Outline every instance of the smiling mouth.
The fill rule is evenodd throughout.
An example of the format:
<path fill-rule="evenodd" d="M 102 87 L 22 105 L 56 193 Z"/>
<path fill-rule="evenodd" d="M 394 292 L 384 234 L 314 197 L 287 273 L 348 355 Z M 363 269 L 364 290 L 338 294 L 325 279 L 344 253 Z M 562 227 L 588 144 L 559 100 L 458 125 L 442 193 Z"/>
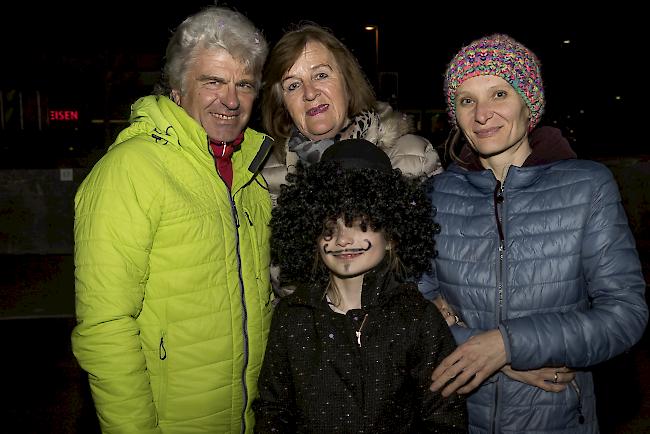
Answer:
<path fill-rule="evenodd" d="M 330 105 L 326 104 L 322 104 L 307 111 L 307 115 L 310 116 L 315 116 L 326 111 Z"/>
<path fill-rule="evenodd" d="M 359 248 L 360 249 L 347 249 L 342 251 L 336 252 L 331 252 L 330 254 L 335 257 L 345 259 L 350 259 L 358 256 L 361 255 L 367 251 L 367 249 L 363 249 Z"/>
<path fill-rule="evenodd" d="M 500 129 L 500 127 L 494 127 L 492 128 L 485 129 L 478 131 L 474 131 L 475 135 L 479 138 L 487 138 L 492 136 L 498 133 Z"/>
<path fill-rule="evenodd" d="M 218 119 L 225 120 L 232 120 L 236 118 L 234 115 L 230 116 L 217 113 L 211 113 L 212 116 Z"/>

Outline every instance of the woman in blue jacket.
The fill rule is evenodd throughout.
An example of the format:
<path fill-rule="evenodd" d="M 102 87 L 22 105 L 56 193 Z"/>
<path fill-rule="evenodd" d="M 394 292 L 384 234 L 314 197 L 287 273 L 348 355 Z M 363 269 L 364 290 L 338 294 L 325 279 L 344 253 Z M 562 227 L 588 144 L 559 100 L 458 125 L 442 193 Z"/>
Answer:
<path fill-rule="evenodd" d="M 635 244 L 614 178 L 605 165 L 578 159 L 556 129 L 539 128 L 533 141 L 528 135 L 537 124 L 544 109 L 544 96 L 538 57 L 510 36 L 495 34 L 472 42 L 457 53 L 446 71 L 445 86 L 449 115 L 456 132 L 449 149 L 454 161 L 447 171 L 430 179 L 428 187 L 442 232 L 437 237 L 438 256 L 434 259 L 434 273 L 421 283 L 421 292 L 446 304 L 458 348 L 434 369 L 432 388 L 446 396 L 454 392 L 468 395 L 470 432 L 598 433 L 592 376 L 588 368 L 626 351 L 640 339 L 647 323 L 648 312 L 644 296 L 645 284 Z"/>

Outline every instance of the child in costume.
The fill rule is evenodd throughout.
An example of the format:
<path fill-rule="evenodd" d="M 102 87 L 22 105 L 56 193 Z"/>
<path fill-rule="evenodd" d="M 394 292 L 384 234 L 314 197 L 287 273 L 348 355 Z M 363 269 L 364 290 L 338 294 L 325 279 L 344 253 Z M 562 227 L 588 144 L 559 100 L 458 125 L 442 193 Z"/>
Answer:
<path fill-rule="evenodd" d="M 296 290 L 276 305 L 259 382 L 259 396 L 253 405 L 256 416 L 256 432 L 379 433 L 466 432 L 466 409 L 464 397 L 457 395 L 445 398 L 429 389 L 432 369 L 455 349 L 455 342 L 445 321 L 435 306 L 422 297 L 413 281 L 430 266 L 430 258 L 436 254 L 434 236 L 439 229 L 432 219 L 431 206 L 419 180 L 407 178 L 391 166 L 388 156 L 377 146 L 361 138 L 336 142 L 324 152 L 320 162 L 287 176 L 289 184 L 283 187 L 271 220 L 272 261 L 279 266 L 281 283 L 295 286 Z"/>

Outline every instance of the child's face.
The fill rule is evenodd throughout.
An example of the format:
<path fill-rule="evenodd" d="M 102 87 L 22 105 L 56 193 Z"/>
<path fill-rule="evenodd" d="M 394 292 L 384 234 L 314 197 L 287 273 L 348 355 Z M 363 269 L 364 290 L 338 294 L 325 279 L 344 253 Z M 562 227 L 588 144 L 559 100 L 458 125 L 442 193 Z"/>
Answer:
<path fill-rule="evenodd" d="M 334 222 L 329 222 L 326 226 L 326 232 L 317 240 L 321 257 L 324 263 L 333 274 L 341 278 L 349 278 L 361 275 L 372 269 L 379 264 L 384 257 L 389 246 L 383 231 L 374 231 L 360 220 L 355 220 L 351 227 L 347 227 L 343 218 L 339 218 Z"/>

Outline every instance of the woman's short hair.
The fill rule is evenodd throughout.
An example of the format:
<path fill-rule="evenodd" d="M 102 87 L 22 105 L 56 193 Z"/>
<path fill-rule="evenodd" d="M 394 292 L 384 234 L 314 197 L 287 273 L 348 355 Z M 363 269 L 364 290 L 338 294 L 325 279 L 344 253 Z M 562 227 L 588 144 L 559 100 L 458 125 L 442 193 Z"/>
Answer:
<path fill-rule="evenodd" d="M 161 82 L 155 92 L 159 94 L 169 95 L 172 90 L 179 90 L 182 96 L 187 89 L 185 81 L 187 71 L 194 61 L 200 49 L 221 49 L 226 51 L 234 58 L 246 65 L 248 71 L 255 76 L 257 90 L 261 87 L 262 72 L 268 51 L 268 45 L 261 31 L 256 28 L 250 20 L 240 13 L 224 7 L 208 6 L 197 13 L 188 17 L 181 23 L 173 34 L 167 46 L 165 63 Z"/>
<path fill-rule="evenodd" d="M 329 277 L 329 271 L 323 266 L 313 267 L 318 256 L 317 240 L 325 231 L 325 223 L 341 217 L 350 225 L 359 217 L 373 230 L 383 230 L 388 241 L 392 243 L 392 252 L 399 258 L 405 277 L 415 278 L 429 269 L 436 253 L 434 235 L 439 232 L 439 227 L 433 220 L 434 210 L 424 188 L 422 181 L 416 178 L 407 178 L 397 169 L 383 171 L 366 168 L 350 170 L 342 167 L 340 161 L 323 161 L 305 168 L 299 163 L 296 173 L 287 175 L 288 184 L 283 186 L 271 219 L 271 262 L 280 267 L 280 283 L 293 285 L 311 282 L 325 282 Z"/>
<path fill-rule="evenodd" d="M 284 34 L 272 49 L 267 63 L 264 70 L 264 78 L 261 108 L 262 122 L 265 129 L 275 140 L 280 141 L 290 136 L 294 124 L 283 102 L 283 90 L 281 85 L 283 76 L 293 65 L 303 52 L 307 42 L 318 42 L 331 52 L 342 74 L 349 97 L 349 104 L 346 111 L 349 116 L 374 108 L 376 100 L 371 86 L 358 61 L 348 48 L 327 29 L 313 23 L 305 23 L 294 29 Z"/>

